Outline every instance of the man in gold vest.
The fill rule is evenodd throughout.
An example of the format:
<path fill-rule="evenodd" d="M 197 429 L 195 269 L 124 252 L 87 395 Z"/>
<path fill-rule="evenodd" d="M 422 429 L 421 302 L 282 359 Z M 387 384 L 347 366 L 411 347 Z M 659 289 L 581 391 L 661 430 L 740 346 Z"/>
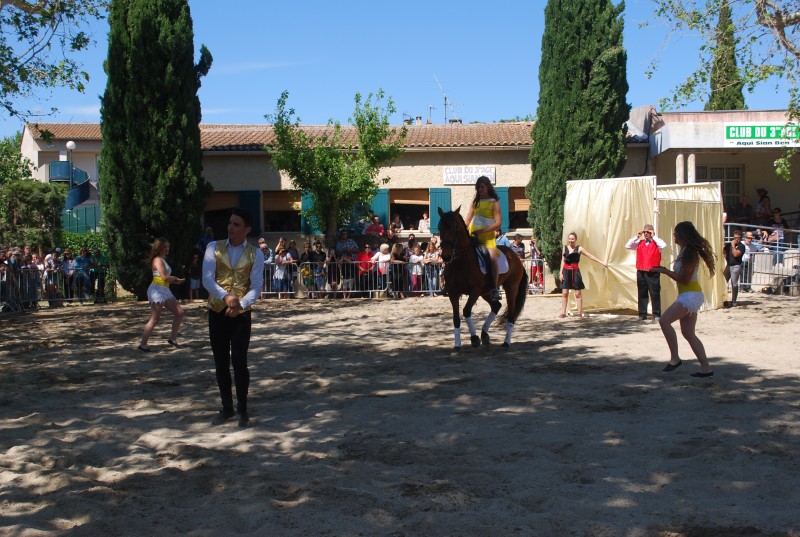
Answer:
<path fill-rule="evenodd" d="M 221 424 L 234 416 L 230 366 L 233 365 L 240 427 L 250 427 L 250 422 L 247 410 L 247 398 L 250 380 L 247 359 L 251 330 L 251 307 L 259 296 L 263 282 L 263 253 L 245 240 L 252 229 L 253 216 L 245 209 L 237 208 L 232 210 L 227 226 L 228 240 L 210 242 L 205 251 L 203 263 L 203 284 L 209 294 L 208 311 L 210 341 L 215 363 L 217 381 L 222 401 L 222 408 L 212 421 L 214 425 Z"/>

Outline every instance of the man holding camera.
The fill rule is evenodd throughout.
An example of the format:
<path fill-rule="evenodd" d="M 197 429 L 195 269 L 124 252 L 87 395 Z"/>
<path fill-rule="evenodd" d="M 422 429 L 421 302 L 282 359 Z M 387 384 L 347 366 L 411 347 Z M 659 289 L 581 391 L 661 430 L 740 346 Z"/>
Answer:
<path fill-rule="evenodd" d="M 631 238 L 625 245 L 626 249 L 636 250 L 636 258 L 638 299 L 638 311 L 640 320 L 647 320 L 648 301 L 652 303 L 653 320 L 659 320 L 661 313 L 660 288 L 660 273 L 652 271 L 654 267 L 661 266 L 661 253 L 666 246 L 666 242 L 655 236 L 654 227 L 648 224 L 643 226 L 643 230 L 638 232 L 636 237 Z"/>
<path fill-rule="evenodd" d="M 741 231 L 737 230 L 734 232 L 732 241 L 724 246 L 724 253 L 726 257 L 727 265 L 724 274 L 726 279 L 730 281 L 732 295 L 731 296 L 731 306 L 736 306 L 739 288 L 739 283 L 743 268 L 742 263 L 747 249 L 741 241 L 742 235 Z"/>

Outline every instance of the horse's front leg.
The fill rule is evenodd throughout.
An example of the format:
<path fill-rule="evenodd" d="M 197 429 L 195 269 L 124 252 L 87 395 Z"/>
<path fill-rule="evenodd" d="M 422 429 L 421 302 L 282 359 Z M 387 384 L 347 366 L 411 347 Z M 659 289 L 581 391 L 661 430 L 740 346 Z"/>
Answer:
<path fill-rule="evenodd" d="M 451 292 L 449 296 L 453 312 L 454 340 L 454 352 L 459 352 L 461 348 L 461 339 L 460 328 L 461 322 L 459 312 L 459 295 L 455 293 Z"/>
<path fill-rule="evenodd" d="M 478 294 L 470 294 L 464 308 L 463 313 L 464 319 L 470 331 L 470 338 L 472 347 L 478 347 L 482 340 L 477 335 L 475 326 L 472 317 L 472 309 L 480 295 Z"/>

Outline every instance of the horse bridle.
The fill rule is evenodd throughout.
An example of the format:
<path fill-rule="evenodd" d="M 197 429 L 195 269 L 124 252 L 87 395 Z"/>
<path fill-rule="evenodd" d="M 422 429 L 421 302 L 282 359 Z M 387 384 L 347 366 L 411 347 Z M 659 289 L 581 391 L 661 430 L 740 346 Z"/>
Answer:
<path fill-rule="evenodd" d="M 448 230 L 450 234 L 456 234 L 456 241 L 449 240 L 445 240 L 444 235 L 440 225 L 440 235 L 442 239 L 440 244 L 443 253 L 445 247 L 449 247 L 451 251 L 451 255 L 449 259 L 442 258 L 447 263 L 451 263 L 457 259 L 458 257 L 456 252 L 459 246 L 458 242 L 457 231 L 453 230 L 452 231 Z"/>

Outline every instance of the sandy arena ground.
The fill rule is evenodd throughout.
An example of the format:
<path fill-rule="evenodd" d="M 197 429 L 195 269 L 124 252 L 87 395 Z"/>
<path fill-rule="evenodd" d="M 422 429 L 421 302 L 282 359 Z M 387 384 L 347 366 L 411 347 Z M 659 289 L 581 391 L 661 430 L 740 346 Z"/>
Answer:
<path fill-rule="evenodd" d="M 0 534 L 7 537 L 48 536 L 250 535 L 255 536 L 800 536 L 800 299 L 744 294 L 737 308 L 701 313 L 697 327 L 717 374 L 710 380 L 689 377 L 698 365 L 681 339 L 684 366 L 669 374 L 660 372 L 669 355 L 658 325 L 627 316 L 556 319 L 559 298 L 531 297 L 508 350 L 500 349 L 502 330 L 493 328 L 494 344 L 453 356 L 449 303 L 446 298 L 369 301 L 264 301 L 255 314 L 250 356 L 252 429 L 238 429 L 235 420 L 214 428 L 209 423 L 219 404 L 202 303 L 188 304 L 181 349 L 168 347 L 169 313 L 155 331 L 149 355 L 135 350 L 149 308 L 145 303 L 71 307 L 0 318 Z M 488 308 L 479 304 L 475 317 L 482 323 Z"/>

